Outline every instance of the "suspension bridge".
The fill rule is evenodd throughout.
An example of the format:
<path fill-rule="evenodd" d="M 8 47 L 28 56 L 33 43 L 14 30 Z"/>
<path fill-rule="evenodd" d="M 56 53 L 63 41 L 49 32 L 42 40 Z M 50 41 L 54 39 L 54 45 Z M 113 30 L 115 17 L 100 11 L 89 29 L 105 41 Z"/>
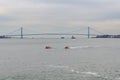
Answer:
<path fill-rule="evenodd" d="M 94 37 L 98 35 L 102 35 L 105 33 L 99 32 L 99 31 L 95 29 L 90 27 L 86 27 L 85 30 L 85 32 L 83 33 L 79 33 L 82 32 L 82 29 L 80 30 L 70 32 L 66 32 L 56 33 L 55 32 L 49 33 L 27 33 L 25 32 L 25 28 L 21 27 L 19 29 L 15 30 L 4 35 L 6 37 L 18 37 L 22 39 L 26 36 L 36 36 L 41 35 L 39 36 L 44 35 L 42 36 L 49 35 L 47 36 L 52 35 L 62 35 L 60 36 L 65 35 L 69 35 L 73 36 L 78 35 L 87 36 L 85 37 L 90 38 L 94 36 Z M 78 33 L 78 31 L 79 31 L 79 32 Z M 17 33 L 16 34 L 16 32 L 17 32 Z M 93 34 L 93 32 L 94 32 L 94 33 Z"/>

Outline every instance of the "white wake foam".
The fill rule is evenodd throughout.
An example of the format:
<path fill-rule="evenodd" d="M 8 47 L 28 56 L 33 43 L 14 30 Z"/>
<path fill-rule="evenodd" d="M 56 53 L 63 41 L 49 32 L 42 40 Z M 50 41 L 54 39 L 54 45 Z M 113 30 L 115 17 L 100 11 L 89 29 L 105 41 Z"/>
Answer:
<path fill-rule="evenodd" d="M 88 46 L 74 46 L 69 48 L 72 49 L 77 49 L 77 48 L 81 49 L 92 48 L 96 48 L 101 46 L 92 46 L 86 45 Z"/>
<path fill-rule="evenodd" d="M 91 75 L 99 77 L 101 76 L 97 74 L 99 73 L 93 72 L 81 72 L 84 74 Z"/>

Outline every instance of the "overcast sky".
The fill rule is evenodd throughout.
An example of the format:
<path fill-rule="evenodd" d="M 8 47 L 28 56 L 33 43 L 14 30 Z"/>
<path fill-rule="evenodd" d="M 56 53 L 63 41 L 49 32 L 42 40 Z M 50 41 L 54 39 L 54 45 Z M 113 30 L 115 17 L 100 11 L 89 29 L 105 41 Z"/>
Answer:
<path fill-rule="evenodd" d="M 120 0 L 0 0 L 0 33 L 6 33 L 10 31 L 14 30 L 18 28 L 22 25 L 25 28 L 35 30 L 39 32 L 68 32 L 71 30 L 76 30 L 84 27 L 89 26 L 103 32 L 113 34 L 120 34 Z"/>

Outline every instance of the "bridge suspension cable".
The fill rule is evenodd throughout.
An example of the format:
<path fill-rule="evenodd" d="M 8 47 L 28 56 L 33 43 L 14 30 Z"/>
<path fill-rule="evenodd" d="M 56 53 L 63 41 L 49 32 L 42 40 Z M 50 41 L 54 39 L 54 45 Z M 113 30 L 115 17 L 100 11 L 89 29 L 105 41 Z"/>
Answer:
<path fill-rule="evenodd" d="M 17 29 L 6 34 L 7 35 L 11 35 L 15 33 L 20 31 L 20 27 L 19 29 Z"/>
<path fill-rule="evenodd" d="M 105 33 L 102 32 L 97 30 L 94 28 L 90 27 L 90 29 L 100 34 L 104 35 Z"/>

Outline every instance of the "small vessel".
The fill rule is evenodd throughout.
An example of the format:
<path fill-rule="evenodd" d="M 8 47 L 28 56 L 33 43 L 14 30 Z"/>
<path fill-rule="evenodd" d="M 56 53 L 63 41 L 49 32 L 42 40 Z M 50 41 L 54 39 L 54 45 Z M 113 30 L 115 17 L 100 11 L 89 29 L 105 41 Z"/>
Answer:
<path fill-rule="evenodd" d="M 61 37 L 61 39 L 65 39 L 65 37 Z"/>
<path fill-rule="evenodd" d="M 76 39 L 73 35 L 71 38 L 72 39 Z"/>
<path fill-rule="evenodd" d="M 45 46 L 45 49 L 51 49 L 53 47 L 49 46 Z"/>
<path fill-rule="evenodd" d="M 64 49 L 70 49 L 70 47 L 69 46 L 65 46 Z"/>

